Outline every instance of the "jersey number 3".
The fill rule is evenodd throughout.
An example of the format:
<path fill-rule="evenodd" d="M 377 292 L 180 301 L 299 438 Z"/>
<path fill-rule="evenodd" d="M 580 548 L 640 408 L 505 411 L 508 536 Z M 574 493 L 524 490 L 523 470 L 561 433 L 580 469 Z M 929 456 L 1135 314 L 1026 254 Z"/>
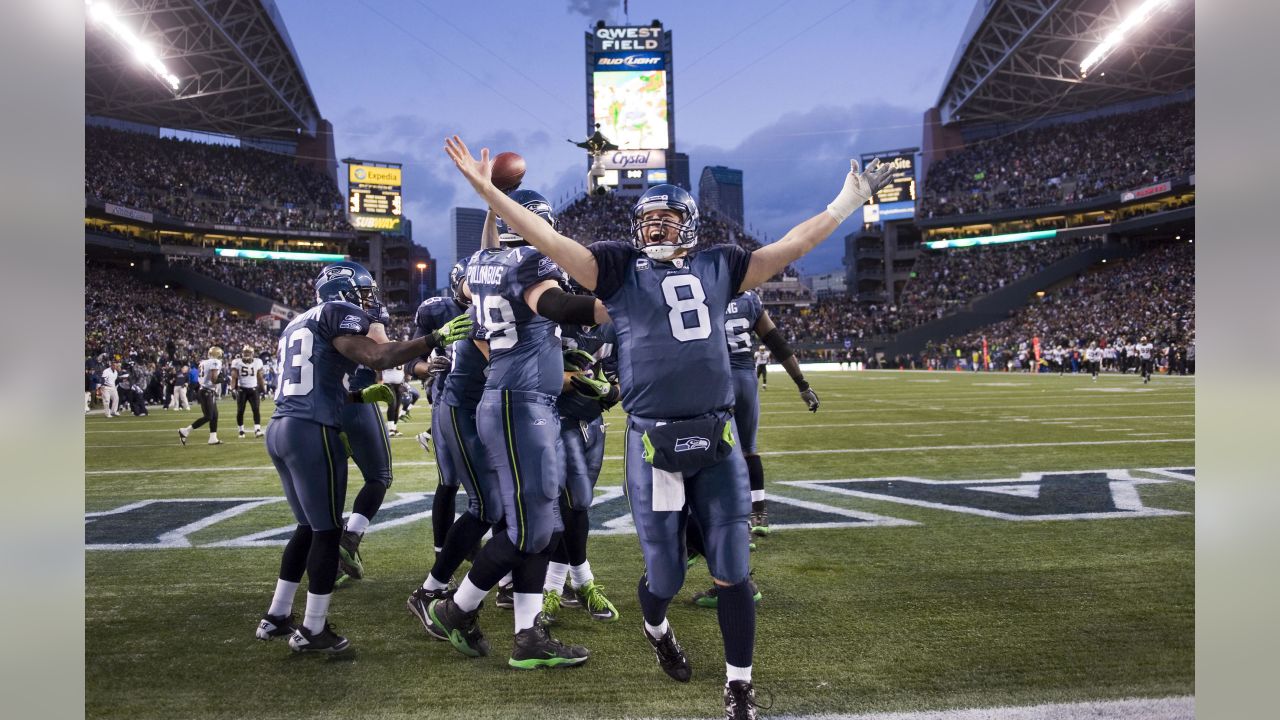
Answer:
<path fill-rule="evenodd" d="M 661 285 L 664 299 L 669 309 L 668 318 L 673 337 L 681 343 L 709 338 L 712 330 L 705 292 L 699 278 L 690 274 L 664 276 Z"/>

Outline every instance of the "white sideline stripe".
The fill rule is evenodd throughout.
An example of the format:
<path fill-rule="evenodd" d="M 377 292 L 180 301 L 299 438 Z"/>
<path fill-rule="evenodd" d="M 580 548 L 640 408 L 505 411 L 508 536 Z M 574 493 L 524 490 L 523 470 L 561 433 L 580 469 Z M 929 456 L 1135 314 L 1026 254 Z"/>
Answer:
<path fill-rule="evenodd" d="M 760 452 L 761 456 L 851 454 L 936 451 L 941 450 L 971 450 L 1082 446 L 1151 444 L 1156 443 L 1194 443 L 1195 438 L 1170 438 L 1163 439 L 1107 440 L 1058 442 L 987 444 L 922 446 L 776 451 Z M 126 469 L 85 471 L 85 475 L 171 474 L 186 473 L 275 470 L 274 466 L 261 466 L 176 468 L 156 469 Z M 434 466 L 435 462 L 427 461 L 394 462 L 392 468 L 428 466 Z M 604 460 L 622 460 L 624 456 L 606 456 Z"/>
<path fill-rule="evenodd" d="M 773 716 L 779 720 L 1078 720 L 1083 717 L 1092 720 L 1195 720 L 1195 696 L 1159 698 L 1138 698 L 1118 700 L 1044 704 L 1031 706 L 999 707 L 864 714 L 779 715 Z"/>

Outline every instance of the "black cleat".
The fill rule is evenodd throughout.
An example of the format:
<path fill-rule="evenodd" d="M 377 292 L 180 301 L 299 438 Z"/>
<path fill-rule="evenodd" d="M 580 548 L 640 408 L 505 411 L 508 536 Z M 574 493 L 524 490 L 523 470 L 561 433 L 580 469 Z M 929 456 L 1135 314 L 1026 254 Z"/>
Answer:
<path fill-rule="evenodd" d="M 578 608 L 582 606 L 582 601 L 578 591 L 570 585 L 565 587 L 561 597 L 560 606 L 568 608 Z"/>
<path fill-rule="evenodd" d="M 756 720 L 757 716 L 754 687 L 751 682 L 747 681 L 736 680 L 728 682 L 725 686 L 723 695 L 725 711 L 724 718 L 728 720 Z"/>
<path fill-rule="evenodd" d="M 771 531 L 769 526 L 767 510 L 763 509 L 762 510 L 750 513 L 749 522 L 750 530 L 753 535 L 760 536 L 768 535 Z"/>
<path fill-rule="evenodd" d="M 448 598 L 452 592 L 447 588 L 435 590 L 428 590 L 419 586 L 409 597 L 407 601 L 407 606 L 411 613 L 419 619 L 428 635 L 436 639 L 444 641 L 449 641 L 448 634 L 433 622 L 428 611 L 429 604 L 434 600 Z"/>
<path fill-rule="evenodd" d="M 459 652 L 470 657 L 488 656 L 490 650 L 489 643 L 478 626 L 478 616 L 483 604 L 471 612 L 464 612 L 449 598 L 432 600 L 428 606 L 428 615 L 433 624 L 445 633 L 446 638 Z"/>
<path fill-rule="evenodd" d="M 275 616 L 265 613 L 257 627 L 255 633 L 256 639 L 267 641 L 280 637 L 290 636 L 296 630 L 295 617 L 292 613 L 288 615 Z"/>
<path fill-rule="evenodd" d="M 539 622 L 515 634 L 513 651 L 508 664 L 512 667 L 523 669 L 535 669 L 545 667 L 572 667 L 586 662 L 591 653 L 584 647 L 576 645 L 566 645 L 551 637 L 546 625 Z"/>
<path fill-rule="evenodd" d="M 289 639 L 289 647 L 296 652 L 339 653 L 349 649 L 349 642 L 347 638 L 336 634 L 332 625 L 326 622 L 322 631 L 313 634 L 300 624 Z"/>
<path fill-rule="evenodd" d="M 351 532 L 344 529 L 340 539 L 339 548 L 339 570 L 354 579 L 359 580 L 365 575 L 359 547 L 362 537 L 362 533 Z"/>
<path fill-rule="evenodd" d="M 662 638 L 654 639 L 645 627 L 641 627 L 646 638 L 654 648 L 656 656 L 660 666 L 669 677 L 680 682 L 689 682 L 692 675 L 692 670 L 682 648 L 675 638 L 673 631 L 669 628 Z"/>
<path fill-rule="evenodd" d="M 495 606 L 505 609 L 514 609 L 514 589 L 513 584 L 508 584 L 499 586 L 494 602 Z"/>

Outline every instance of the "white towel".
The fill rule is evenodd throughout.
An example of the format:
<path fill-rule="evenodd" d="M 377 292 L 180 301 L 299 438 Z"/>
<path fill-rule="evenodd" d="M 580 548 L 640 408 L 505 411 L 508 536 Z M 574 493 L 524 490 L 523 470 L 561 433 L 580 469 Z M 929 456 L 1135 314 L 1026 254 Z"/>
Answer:
<path fill-rule="evenodd" d="M 652 510 L 656 512 L 675 511 L 682 511 L 685 505 L 685 493 L 683 473 L 679 472 L 669 472 L 653 467 L 652 472 Z"/>

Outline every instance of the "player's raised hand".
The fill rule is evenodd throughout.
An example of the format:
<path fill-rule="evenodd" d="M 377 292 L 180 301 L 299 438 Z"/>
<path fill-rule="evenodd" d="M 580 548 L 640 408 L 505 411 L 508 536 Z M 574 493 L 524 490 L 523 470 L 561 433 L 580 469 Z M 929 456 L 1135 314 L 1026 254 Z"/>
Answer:
<path fill-rule="evenodd" d="M 485 188 L 491 185 L 492 165 L 488 148 L 482 148 L 478 159 L 472 156 L 465 142 L 457 134 L 445 140 L 445 152 L 453 161 L 458 169 L 478 193 L 482 193 Z"/>
<path fill-rule="evenodd" d="M 838 223 L 842 222 L 858 208 L 873 196 L 875 192 L 887 183 L 892 173 L 892 166 L 883 164 L 876 157 L 861 173 L 856 159 L 850 159 L 850 170 L 846 177 L 841 192 L 827 207 L 827 211 Z"/>
<path fill-rule="evenodd" d="M 888 183 L 892 175 L 892 164 L 882 164 L 879 158 L 874 158 L 872 162 L 868 164 L 862 174 L 864 180 L 870 190 L 868 198 Z"/>

